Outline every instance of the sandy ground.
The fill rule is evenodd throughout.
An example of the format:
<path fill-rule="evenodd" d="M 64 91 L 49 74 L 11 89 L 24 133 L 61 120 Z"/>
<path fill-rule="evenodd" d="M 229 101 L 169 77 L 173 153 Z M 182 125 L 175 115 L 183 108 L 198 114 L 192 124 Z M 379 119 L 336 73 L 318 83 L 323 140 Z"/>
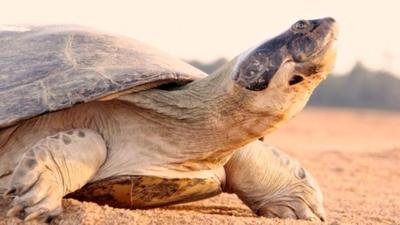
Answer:
<path fill-rule="evenodd" d="M 328 220 L 325 224 L 331 225 L 348 224 L 400 224 L 400 113 L 389 113 L 366 111 L 349 111 L 334 109 L 308 109 L 302 113 L 279 130 L 266 138 L 267 142 L 278 146 L 301 161 L 317 179 L 324 193 Z M 204 225 L 213 224 L 217 225 L 224 224 L 312 224 L 311 222 L 303 221 L 261 218 L 257 217 L 233 195 L 224 194 L 217 197 L 193 203 L 149 210 L 131 210 L 117 209 L 106 206 L 99 206 L 93 203 L 85 203 L 69 199 L 63 201 L 65 212 L 60 216 L 50 224 L 122 224 L 157 225 L 179 224 Z M 5 218 L 5 211 L 9 203 L 4 200 L 0 200 L 0 224 L 21 224 L 21 220 Z M 28 224 L 40 224 L 35 222 Z"/>

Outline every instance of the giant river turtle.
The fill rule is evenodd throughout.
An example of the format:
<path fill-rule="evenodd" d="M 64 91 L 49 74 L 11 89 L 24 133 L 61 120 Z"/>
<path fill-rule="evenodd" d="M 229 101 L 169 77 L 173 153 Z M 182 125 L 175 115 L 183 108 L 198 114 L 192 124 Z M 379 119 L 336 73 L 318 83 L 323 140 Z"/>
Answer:
<path fill-rule="evenodd" d="M 148 208 L 198 200 L 214 196 L 222 192 L 234 193 L 259 216 L 324 220 L 321 192 L 313 177 L 295 160 L 273 147 L 258 140 L 275 129 L 302 109 L 315 87 L 324 79 L 334 64 L 337 29 L 332 17 L 314 20 L 299 20 L 287 31 L 244 52 L 209 76 L 185 63 L 135 40 L 75 26 L 45 26 L 0 32 L 0 193 L 13 200 L 7 215 L 30 219 L 44 220 L 60 214 L 62 210 L 61 200 L 64 196 L 125 208 Z"/>

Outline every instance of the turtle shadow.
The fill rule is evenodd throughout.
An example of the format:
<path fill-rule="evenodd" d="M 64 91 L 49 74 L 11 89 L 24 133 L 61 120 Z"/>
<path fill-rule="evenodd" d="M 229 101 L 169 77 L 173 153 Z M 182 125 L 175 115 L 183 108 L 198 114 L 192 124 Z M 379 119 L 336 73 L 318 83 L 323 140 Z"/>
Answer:
<path fill-rule="evenodd" d="M 164 210 L 185 211 L 193 211 L 198 213 L 207 214 L 222 215 L 226 216 L 245 217 L 256 217 L 256 216 L 250 209 L 246 209 L 237 207 L 233 207 L 217 205 L 212 206 L 192 205 L 176 205 L 178 206 L 173 206 L 163 207 Z"/>

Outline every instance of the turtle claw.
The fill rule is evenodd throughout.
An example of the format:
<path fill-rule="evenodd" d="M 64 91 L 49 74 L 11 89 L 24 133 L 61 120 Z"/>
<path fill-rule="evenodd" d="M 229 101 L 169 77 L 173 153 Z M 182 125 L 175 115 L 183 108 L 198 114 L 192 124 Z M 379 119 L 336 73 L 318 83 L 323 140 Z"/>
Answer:
<path fill-rule="evenodd" d="M 8 211 L 7 216 L 11 217 L 16 216 L 23 218 L 26 222 L 34 219 L 38 219 L 42 221 L 48 220 L 47 219 L 52 216 L 55 216 L 61 213 L 61 204 L 62 196 L 61 191 L 58 186 L 54 183 L 49 181 L 49 179 L 43 179 L 48 176 L 43 175 L 29 190 L 22 194 L 17 193 L 17 195 L 14 199 L 12 203 L 12 208 Z"/>
<path fill-rule="evenodd" d="M 55 216 L 59 215 L 62 211 L 61 207 L 55 208 L 57 209 L 50 210 L 46 208 L 42 208 L 36 209 L 38 207 L 32 207 L 32 209 L 26 209 L 25 212 L 26 212 L 24 222 L 32 221 L 33 220 L 37 220 L 41 222 L 49 223 Z"/>
<path fill-rule="evenodd" d="M 57 215 L 62 211 L 57 209 L 61 207 L 61 202 L 63 195 L 62 190 L 62 186 L 59 185 L 60 178 L 56 177 L 59 175 L 52 170 L 40 165 L 40 160 L 34 162 L 35 166 L 28 168 L 26 161 L 31 161 L 35 159 L 31 157 L 24 157 L 20 162 L 13 173 L 11 180 L 10 187 L 4 195 L 7 197 L 13 197 L 11 209 L 8 211 L 7 216 L 11 217 L 16 216 L 28 221 L 35 219 L 42 220 L 46 220 L 48 217 Z"/>
<path fill-rule="evenodd" d="M 24 207 L 21 205 L 17 205 L 13 206 L 7 213 L 8 218 L 9 217 L 13 217 L 20 213 L 23 209 Z"/>
<path fill-rule="evenodd" d="M 278 204 L 266 204 L 258 211 L 258 215 L 266 217 L 273 218 L 278 217 L 276 218 L 296 219 L 300 219 L 307 220 L 315 222 L 321 222 L 325 221 L 325 215 L 324 211 L 319 211 L 322 209 L 311 207 L 306 203 L 301 200 L 290 200 L 286 202 L 281 202 Z"/>
<path fill-rule="evenodd" d="M 104 141 L 100 135 L 92 131 L 86 130 L 84 131 L 80 130 L 75 132 L 73 131 L 61 132 L 55 135 L 47 137 L 41 140 L 25 153 L 13 171 L 6 196 L 15 196 L 7 216 L 17 216 L 27 221 L 36 219 L 42 221 L 46 221 L 58 215 L 62 212 L 62 197 L 80 188 L 92 178 L 106 158 L 106 148 Z M 90 147 L 95 144 L 98 148 L 99 154 L 102 160 L 94 160 L 99 163 L 90 164 L 93 158 L 92 152 L 88 150 L 88 154 L 84 154 L 79 149 L 85 149 Z"/>
<path fill-rule="evenodd" d="M 41 208 L 42 209 L 36 210 L 38 211 L 33 212 L 25 217 L 24 222 L 27 222 L 35 219 L 40 217 L 46 213 L 46 210 Z"/>

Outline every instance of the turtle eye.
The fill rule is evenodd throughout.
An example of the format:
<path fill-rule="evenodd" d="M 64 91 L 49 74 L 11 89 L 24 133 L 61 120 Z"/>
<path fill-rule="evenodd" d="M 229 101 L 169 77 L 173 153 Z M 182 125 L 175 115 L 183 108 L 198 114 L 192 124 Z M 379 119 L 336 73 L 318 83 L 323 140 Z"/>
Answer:
<path fill-rule="evenodd" d="M 304 79 L 302 76 L 298 75 L 294 75 L 289 81 L 289 85 L 291 86 L 299 83 L 303 81 Z"/>
<path fill-rule="evenodd" d="M 301 20 L 297 22 L 293 25 L 292 30 L 296 32 L 299 32 L 308 30 L 308 28 L 312 25 L 308 22 L 310 21 L 305 20 Z"/>

